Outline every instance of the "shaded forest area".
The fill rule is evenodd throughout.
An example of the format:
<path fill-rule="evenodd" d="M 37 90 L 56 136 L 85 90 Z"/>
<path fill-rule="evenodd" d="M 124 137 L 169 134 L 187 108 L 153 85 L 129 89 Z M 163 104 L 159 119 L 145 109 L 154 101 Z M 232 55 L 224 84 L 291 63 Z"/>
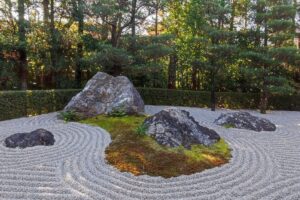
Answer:
<path fill-rule="evenodd" d="M 113 75 L 126 75 L 134 82 L 135 86 L 144 87 L 197 90 L 211 91 L 211 108 L 215 108 L 215 92 L 222 91 L 247 92 L 261 92 L 261 109 L 264 113 L 271 93 L 280 93 L 290 94 L 299 93 L 300 83 L 300 65 L 299 42 L 300 32 L 298 28 L 298 19 L 299 7 L 296 0 L 92 0 L 88 1 L 80 0 L 1 0 L 0 5 L 0 90 L 80 88 L 98 71 L 103 71 Z"/>

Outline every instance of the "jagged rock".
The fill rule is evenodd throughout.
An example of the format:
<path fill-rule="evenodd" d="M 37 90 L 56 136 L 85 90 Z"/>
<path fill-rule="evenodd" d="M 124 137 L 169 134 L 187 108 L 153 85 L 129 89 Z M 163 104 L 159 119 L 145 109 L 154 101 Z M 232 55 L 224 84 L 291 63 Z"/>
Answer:
<path fill-rule="evenodd" d="M 36 146 L 41 145 L 47 146 L 54 145 L 55 140 L 53 134 L 50 132 L 44 129 L 38 129 L 29 133 L 19 133 L 12 135 L 5 139 L 5 146 L 11 148 L 17 148 L 15 147 L 23 148 Z"/>
<path fill-rule="evenodd" d="M 200 144 L 204 145 L 209 146 L 215 143 L 220 140 L 220 137 L 215 131 L 199 125 L 195 120 L 190 114 L 189 112 L 175 108 L 167 108 L 152 116 L 148 118 L 144 121 L 144 125 L 147 129 L 146 133 L 154 138 L 159 144 L 170 147 L 176 147 L 181 145 L 186 148 L 190 148 L 194 144 Z"/>
<path fill-rule="evenodd" d="M 247 112 L 233 112 L 235 113 L 231 113 L 221 114 L 219 118 L 215 120 L 215 123 L 222 126 L 227 126 L 235 128 L 252 130 L 257 132 L 264 131 L 274 131 L 276 130 L 276 126 L 268 120 L 263 118 L 261 118 L 254 116 Z"/>
<path fill-rule="evenodd" d="M 82 115 L 85 117 L 90 117 L 95 116 L 101 114 L 108 114 L 114 110 L 119 108 L 123 110 L 128 114 L 132 114 L 144 112 L 144 103 L 140 95 L 128 78 L 123 76 L 114 77 L 105 73 L 99 72 L 90 80 L 89 80 L 84 89 L 74 97 L 72 99 L 64 109 L 64 111 L 73 111 Z"/>

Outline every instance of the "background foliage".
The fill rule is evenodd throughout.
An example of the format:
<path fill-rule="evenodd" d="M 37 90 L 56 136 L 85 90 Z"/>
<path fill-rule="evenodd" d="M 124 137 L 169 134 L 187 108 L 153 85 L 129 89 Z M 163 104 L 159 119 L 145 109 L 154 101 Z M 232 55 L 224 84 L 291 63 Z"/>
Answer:
<path fill-rule="evenodd" d="M 113 75 L 127 75 L 137 87 L 162 88 L 201 91 L 209 91 L 210 106 L 214 111 L 215 107 L 224 104 L 224 100 L 215 93 L 226 92 L 260 93 L 258 105 L 263 113 L 271 102 L 271 98 L 276 94 L 287 95 L 299 94 L 300 82 L 300 54 L 294 39 L 300 38 L 299 21 L 299 6 L 296 1 L 290 0 L 172 0 L 96 0 L 92 1 L 74 0 L 2 0 L 0 4 L 0 90 L 55 89 L 81 88 L 98 71 L 103 71 Z"/>

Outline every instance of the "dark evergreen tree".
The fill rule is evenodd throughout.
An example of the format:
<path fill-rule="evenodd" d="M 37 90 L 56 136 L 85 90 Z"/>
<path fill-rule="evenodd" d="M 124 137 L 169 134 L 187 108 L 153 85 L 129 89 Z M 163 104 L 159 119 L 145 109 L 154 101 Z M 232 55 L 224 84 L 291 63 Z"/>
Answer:
<path fill-rule="evenodd" d="M 262 0 L 257 0 L 253 5 L 253 13 L 254 13 L 252 21 L 254 25 L 255 31 L 249 30 L 253 33 L 255 33 L 255 37 L 252 43 L 242 54 L 243 58 L 246 59 L 244 70 L 249 78 L 256 87 L 260 89 L 261 94 L 260 109 L 261 113 L 266 113 L 268 105 L 268 100 L 271 93 L 291 92 L 289 81 L 285 76 L 287 67 L 295 64 L 298 56 L 297 51 L 293 43 L 295 27 L 295 5 L 290 1 L 272 0 L 268 1 Z"/>
<path fill-rule="evenodd" d="M 25 0 L 18 0 L 18 22 L 17 20 L 18 28 L 18 38 L 19 40 L 18 49 L 19 63 L 18 61 L 19 69 L 20 87 L 22 90 L 26 90 L 27 88 L 27 78 L 28 74 L 27 63 L 27 50 L 26 31 L 27 23 L 25 19 Z"/>
<path fill-rule="evenodd" d="M 229 17 L 232 11 L 230 1 L 222 0 L 215 0 L 211 1 L 203 0 L 195 0 L 191 2 L 189 14 L 187 19 L 191 29 L 194 37 L 200 37 L 202 41 L 199 49 L 197 50 L 203 52 L 196 61 L 202 68 L 208 71 L 210 79 L 211 103 L 211 110 L 215 112 L 216 106 L 216 83 L 219 73 L 223 70 L 229 65 L 233 62 L 234 55 L 236 52 L 236 46 L 234 43 L 235 37 L 235 33 L 233 30 L 233 25 L 232 18 Z"/>

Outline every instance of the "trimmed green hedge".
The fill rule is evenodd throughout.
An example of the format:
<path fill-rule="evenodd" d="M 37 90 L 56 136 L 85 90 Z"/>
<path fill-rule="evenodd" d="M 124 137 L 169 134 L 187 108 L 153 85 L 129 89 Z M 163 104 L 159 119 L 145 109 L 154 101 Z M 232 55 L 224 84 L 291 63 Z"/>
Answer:
<path fill-rule="evenodd" d="M 204 91 L 199 91 L 177 90 L 160 89 L 148 88 L 138 88 L 138 89 L 146 104 L 155 105 L 167 105 L 178 106 L 201 107 L 210 107 L 210 92 Z M 243 108 L 256 109 L 259 101 L 259 94 L 251 93 L 238 93 L 222 92 L 217 93 L 218 103 L 218 107 L 223 108 L 239 109 Z"/>
<path fill-rule="evenodd" d="M 42 114 L 61 110 L 74 95 L 81 90 L 76 89 L 71 89 L 67 90 L 47 90 L 39 91 L 41 90 L 33 91 L 8 91 L 0 92 L 0 120 L 4 120 L 22 117 L 24 116 Z M 165 105 L 178 106 L 201 107 L 210 107 L 210 92 L 195 91 L 177 90 L 146 88 L 137 88 L 144 100 L 145 104 L 152 105 Z M 259 94 L 254 93 L 217 92 L 218 106 L 219 108 L 244 109 L 257 109 L 259 104 Z M 289 96 L 287 95 L 273 95 L 269 101 L 269 109 L 280 110 L 291 110 L 300 111 L 300 95 Z"/>
<path fill-rule="evenodd" d="M 270 97 L 269 102 L 269 109 L 274 110 L 285 110 L 296 111 L 300 111 L 300 96 L 299 94 L 297 95 L 274 95 Z"/>
<path fill-rule="evenodd" d="M 4 120 L 22 117 L 25 116 L 34 115 L 52 112 L 56 111 L 61 110 L 72 97 L 81 90 L 76 90 L 70 89 L 72 90 L 46 90 L 40 91 L 42 90 L 30 91 L 8 91 L 0 92 L 0 120 Z"/>
<path fill-rule="evenodd" d="M 204 91 L 173 90 L 164 89 L 146 88 L 138 88 L 138 89 L 146 104 L 153 105 L 169 105 L 178 106 L 201 107 L 210 107 L 210 92 Z M 227 92 L 216 92 L 217 100 L 217 104 L 219 108 L 238 109 L 258 109 L 260 100 L 260 93 L 249 93 Z M 300 111 L 300 95 L 274 95 L 269 98 L 269 109 L 274 110 L 283 110 Z"/>

